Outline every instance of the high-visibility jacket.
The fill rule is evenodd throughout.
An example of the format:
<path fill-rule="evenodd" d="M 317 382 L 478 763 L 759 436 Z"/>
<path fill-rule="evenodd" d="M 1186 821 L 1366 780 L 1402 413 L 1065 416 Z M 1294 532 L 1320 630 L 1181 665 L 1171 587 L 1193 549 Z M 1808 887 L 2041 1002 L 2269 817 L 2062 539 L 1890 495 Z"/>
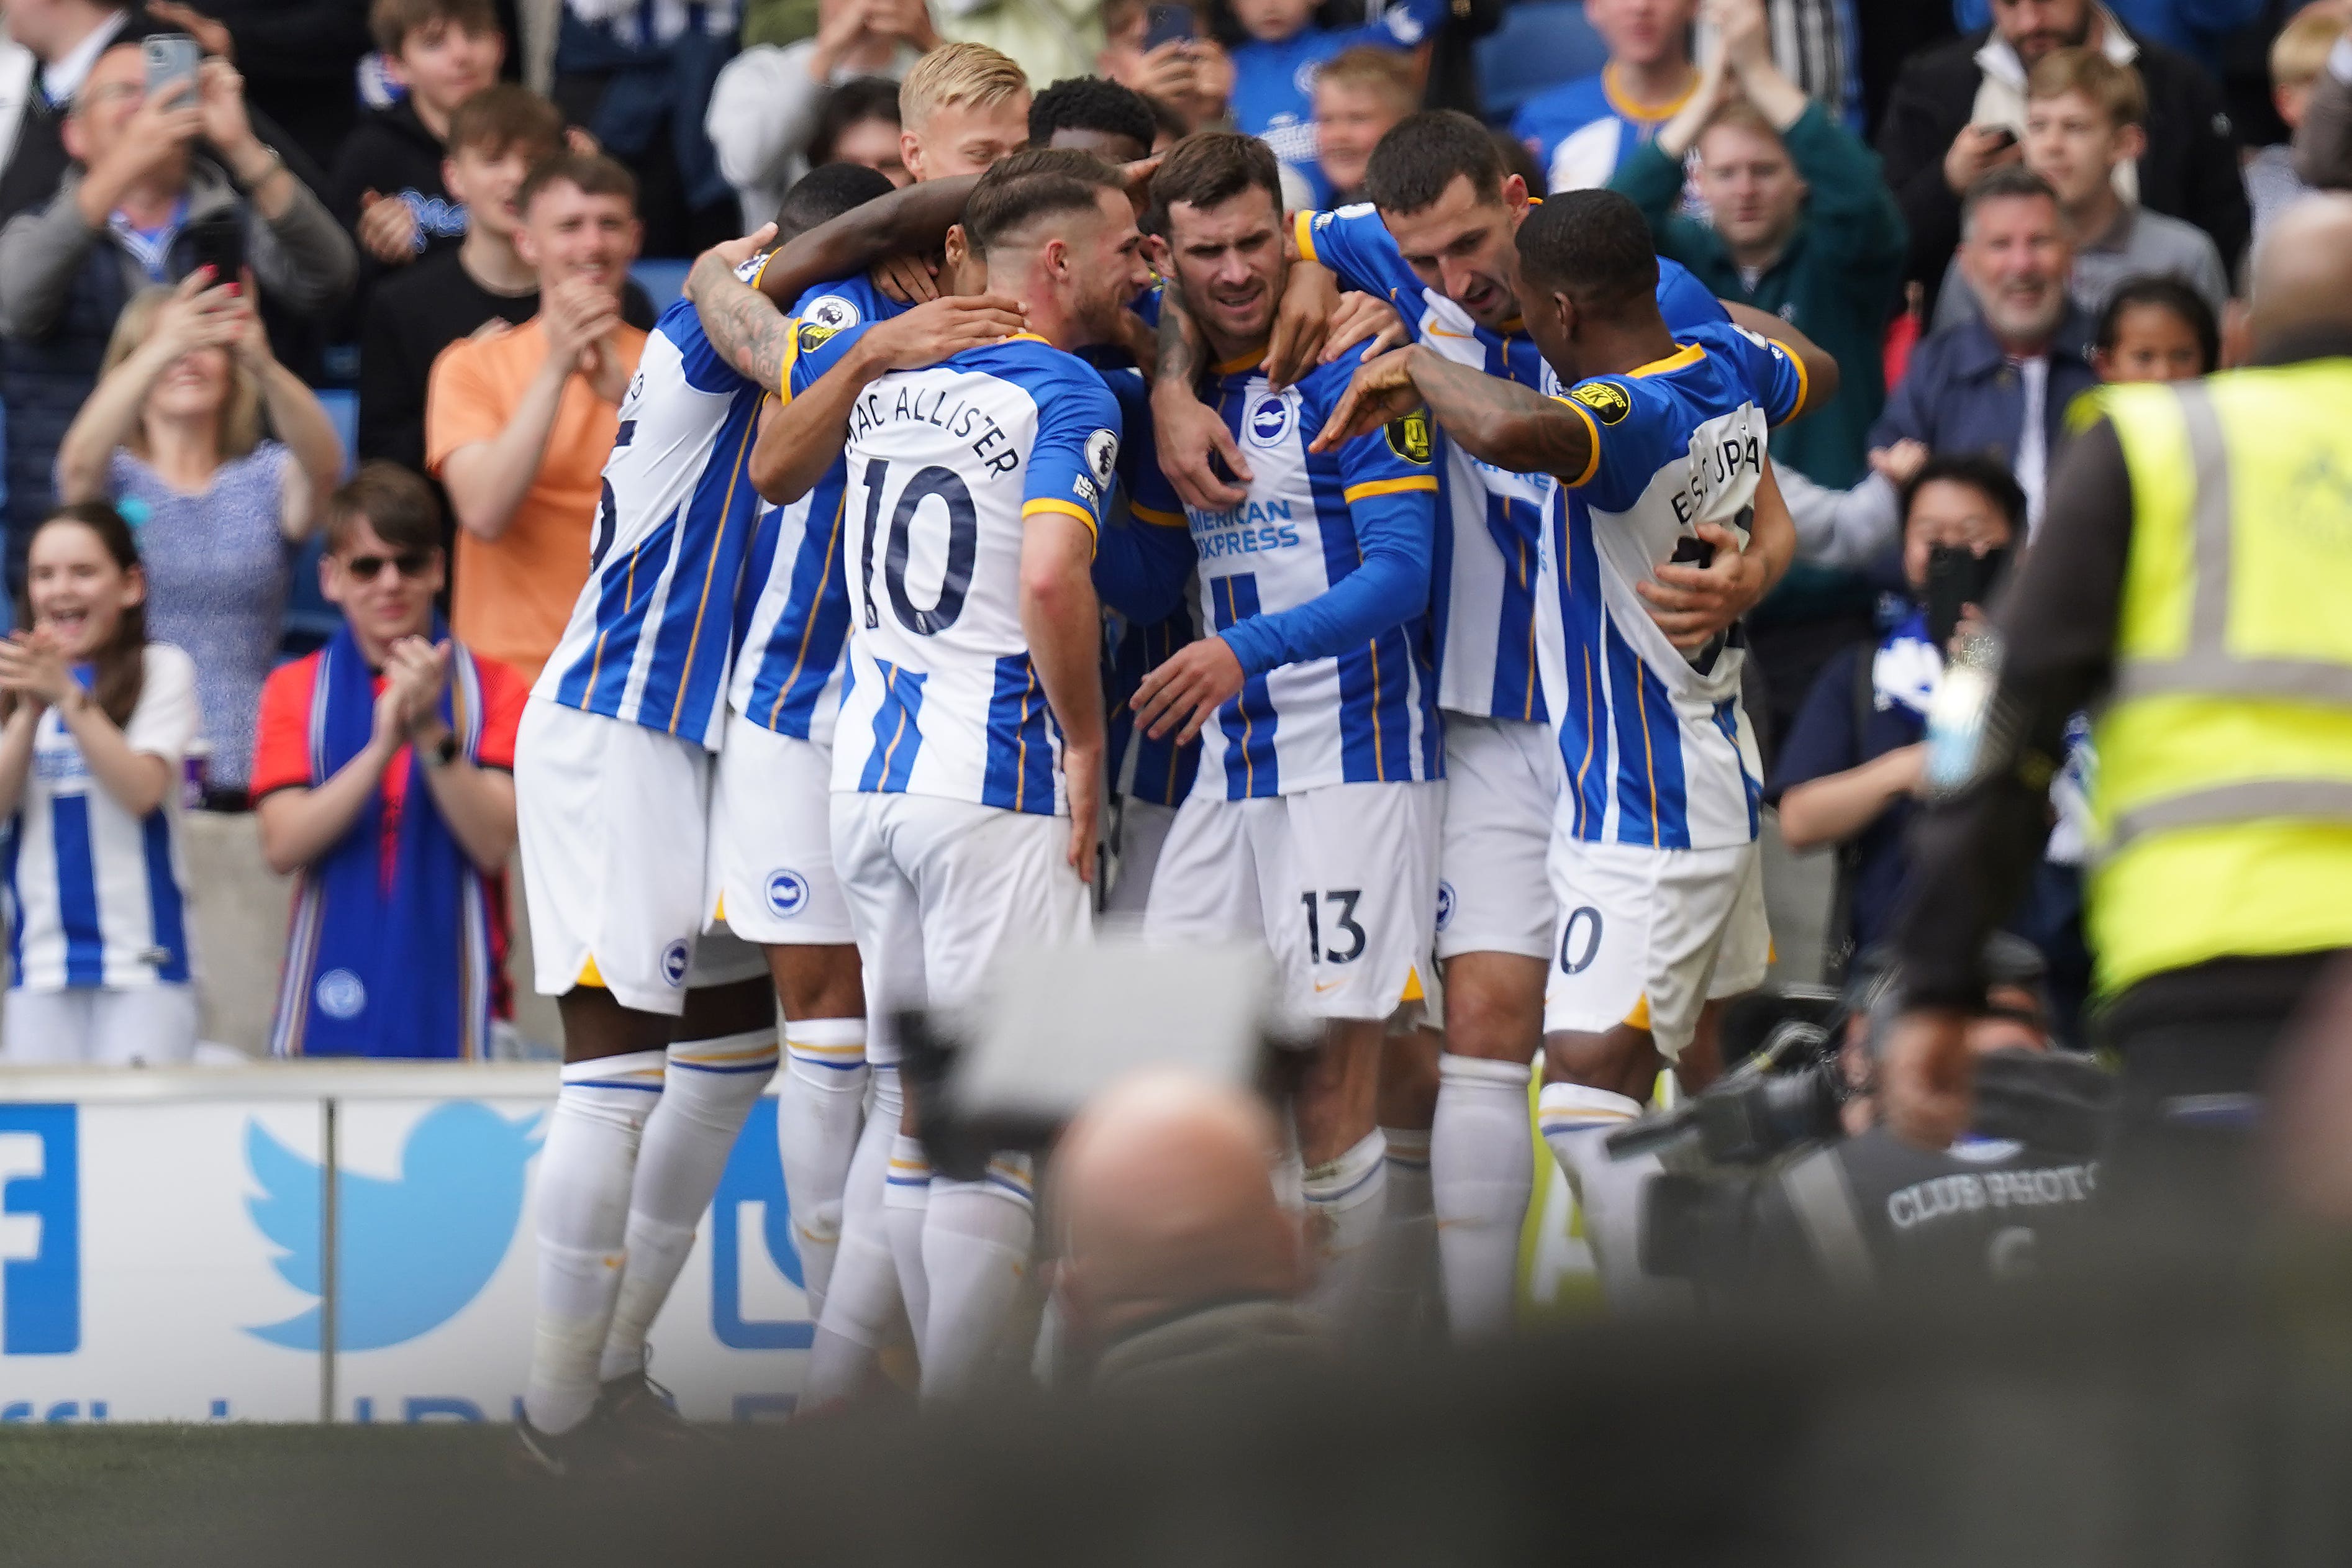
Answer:
<path fill-rule="evenodd" d="M 2091 796 L 2097 837 L 2085 915 L 2101 990 L 2110 995 L 2153 974 L 2229 956 L 2283 956 L 2352 946 L 2352 358 L 2217 373 L 2202 382 L 2105 388 L 2096 398 L 2119 435 L 2136 507 L 2120 602 L 2113 700 L 2094 728 L 2098 773 Z"/>

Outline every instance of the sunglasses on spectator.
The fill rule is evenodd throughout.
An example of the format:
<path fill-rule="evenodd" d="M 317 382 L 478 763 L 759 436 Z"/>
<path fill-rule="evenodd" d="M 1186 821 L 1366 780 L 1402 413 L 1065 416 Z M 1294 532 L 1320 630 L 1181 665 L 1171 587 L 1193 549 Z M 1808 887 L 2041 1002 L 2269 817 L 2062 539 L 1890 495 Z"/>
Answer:
<path fill-rule="evenodd" d="M 365 555 L 350 558 L 343 563 L 343 570 L 361 583 L 371 583 L 387 566 L 395 569 L 402 576 L 413 580 L 421 579 L 431 568 L 433 553 L 411 551 L 390 557 Z"/>

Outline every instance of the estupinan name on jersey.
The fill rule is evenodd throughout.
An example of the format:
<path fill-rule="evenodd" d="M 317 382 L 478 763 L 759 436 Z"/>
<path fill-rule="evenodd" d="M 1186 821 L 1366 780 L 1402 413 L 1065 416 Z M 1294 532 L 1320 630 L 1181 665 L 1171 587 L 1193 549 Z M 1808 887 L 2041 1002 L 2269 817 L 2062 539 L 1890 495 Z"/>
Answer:
<path fill-rule="evenodd" d="M 992 474 L 1007 475 L 1018 470 L 1023 455 L 992 415 L 955 392 L 953 387 L 900 383 L 886 407 L 886 387 L 877 386 L 866 392 L 852 409 L 851 440 L 862 439 L 885 422 L 912 421 L 930 424 L 954 440 L 967 441 L 977 460 Z"/>

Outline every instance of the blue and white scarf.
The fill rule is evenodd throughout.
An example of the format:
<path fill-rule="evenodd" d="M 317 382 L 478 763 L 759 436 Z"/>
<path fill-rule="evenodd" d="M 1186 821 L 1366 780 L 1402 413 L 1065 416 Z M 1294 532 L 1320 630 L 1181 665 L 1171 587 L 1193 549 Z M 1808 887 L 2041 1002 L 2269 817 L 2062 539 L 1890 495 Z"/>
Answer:
<path fill-rule="evenodd" d="M 383 862 L 383 792 L 376 791 L 341 841 L 300 876 L 271 1047 L 273 1055 L 479 1059 L 487 1053 L 492 989 L 490 886 L 440 817 L 412 747 L 389 881 Z M 311 696 L 310 736 L 310 785 L 316 789 L 366 747 L 372 731 L 376 694 L 373 674 L 346 623 L 323 650 Z M 454 646 L 451 679 L 439 708 L 469 758 L 478 758 L 484 705 L 478 668 L 462 644 Z"/>

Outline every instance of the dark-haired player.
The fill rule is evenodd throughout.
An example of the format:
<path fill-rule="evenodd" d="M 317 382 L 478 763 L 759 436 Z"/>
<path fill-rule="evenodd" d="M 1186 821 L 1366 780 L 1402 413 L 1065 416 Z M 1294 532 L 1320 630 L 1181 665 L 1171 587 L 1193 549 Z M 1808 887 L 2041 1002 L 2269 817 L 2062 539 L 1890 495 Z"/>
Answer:
<path fill-rule="evenodd" d="M 1769 955 L 1757 846 L 1759 765 L 1739 700 L 1744 649 L 1722 628 L 1662 625 L 1646 594 L 1680 559 L 1739 557 L 1767 589 L 1786 567 L 1795 537 L 1764 451 L 1769 424 L 1811 411 L 1834 392 L 1834 368 L 1740 329 L 1711 325 L 1671 329 L 1658 306 L 1658 262 L 1636 207 L 1615 193 L 1584 191 L 1554 197 L 1517 229 L 1517 283 L 1530 333 L 1568 392 L 1550 398 L 1419 345 L 1365 365 L 1318 444 L 1338 442 L 1423 402 L 1458 445 L 1500 468 L 1556 477 L 1544 535 L 1539 656 L 1562 780 L 1550 823 L 1548 883 L 1559 915 L 1544 998 L 1542 1130 L 1578 1191 L 1605 1289 L 1620 1309 L 1642 1304 L 1636 1197 L 1653 1161 L 1611 1161 L 1599 1139 L 1640 1112 L 1664 1060 L 1694 1089 L 1713 1075 L 1716 1004 L 1761 981 Z"/>

